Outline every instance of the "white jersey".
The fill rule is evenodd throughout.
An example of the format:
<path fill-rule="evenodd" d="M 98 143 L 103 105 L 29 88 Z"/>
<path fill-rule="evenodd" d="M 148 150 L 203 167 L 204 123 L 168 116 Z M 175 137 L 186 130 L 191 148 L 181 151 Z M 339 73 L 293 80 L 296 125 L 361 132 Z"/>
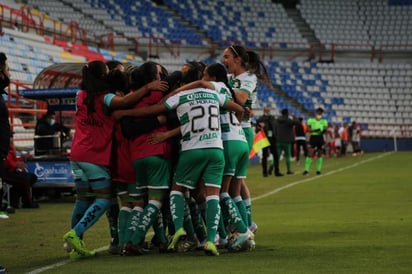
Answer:
<path fill-rule="evenodd" d="M 229 84 L 233 89 L 236 94 L 240 91 L 246 92 L 249 96 L 244 105 L 242 106 L 252 109 L 253 104 L 255 104 L 257 97 L 256 93 L 257 89 L 257 79 L 256 75 L 248 72 L 245 72 L 235 77 L 234 75 L 229 75 Z M 246 116 L 245 115 L 240 125 L 244 128 L 251 127 L 251 118 Z"/>
<path fill-rule="evenodd" d="M 360 130 L 357 128 L 353 128 L 352 131 L 352 142 L 360 142 Z"/>
<path fill-rule="evenodd" d="M 180 130 L 182 135 L 181 142 L 182 151 L 205 148 L 218 148 L 223 149 L 223 144 L 221 136 L 219 112 L 220 111 L 220 107 L 226 105 L 228 99 L 226 96 L 219 94 L 213 90 L 202 88 L 197 88 L 195 89 L 187 90 L 174 95 L 168 98 L 163 104 L 170 110 L 175 108 L 180 124 Z"/>
<path fill-rule="evenodd" d="M 237 140 L 247 142 L 244 131 L 239 122 L 234 112 L 223 109 L 220 109 L 220 118 L 221 124 L 222 140 L 224 141 L 233 140 Z M 233 100 L 231 93 L 227 86 L 222 82 L 210 82 L 218 93 L 225 95 L 230 99 Z"/>

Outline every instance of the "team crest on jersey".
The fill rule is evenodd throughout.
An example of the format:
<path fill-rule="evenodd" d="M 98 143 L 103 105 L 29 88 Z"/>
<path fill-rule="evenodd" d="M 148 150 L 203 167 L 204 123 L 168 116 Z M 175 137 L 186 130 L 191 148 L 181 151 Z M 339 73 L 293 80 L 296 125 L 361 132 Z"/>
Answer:
<path fill-rule="evenodd" d="M 240 88 L 241 84 L 241 81 L 238 79 L 236 79 L 232 78 L 232 88 Z"/>

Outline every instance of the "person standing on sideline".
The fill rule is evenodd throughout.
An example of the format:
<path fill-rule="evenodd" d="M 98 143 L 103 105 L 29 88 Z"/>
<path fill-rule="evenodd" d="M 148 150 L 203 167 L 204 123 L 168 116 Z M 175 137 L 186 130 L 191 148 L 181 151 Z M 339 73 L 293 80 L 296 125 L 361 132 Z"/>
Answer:
<path fill-rule="evenodd" d="M 283 109 L 281 112 L 281 116 L 276 119 L 276 137 L 277 143 L 276 143 L 278 155 L 277 156 L 279 160 L 283 151 L 286 165 L 287 170 L 286 174 L 290 175 L 293 174 L 291 167 L 291 149 L 294 137 L 293 127 L 301 125 L 299 121 L 292 119 L 289 115 L 288 109 Z"/>
<path fill-rule="evenodd" d="M 327 150 L 326 154 L 328 158 L 330 158 L 334 155 L 336 150 L 335 145 L 334 127 L 332 123 L 329 123 L 325 133 L 325 137 L 326 149 Z"/>
<path fill-rule="evenodd" d="M 298 119 L 300 123 L 294 126 L 295 139 L 296 151 L 295 149 L 296 157 L 296 163 L 300 165 L 300 160 L 301 148 L 302 148 L 304 155 L 305 159 L 306 157 L 308 152 L 307 151 L 307 143 L 306 139 L 307 127 L 303 119 L 303 117 L 299 117 Z"/>
<path fill-rule="evenodd" d="M 340 127 L 338 132 L 341 140 L 341 150 L 340 155 L 346 157 L 348 142 L 348 126 L 346 122 L 344 122 L 341 127 Z"/>
<path fill-rule="evenodd" d="M 284 176 L 279 171 L 279 163 L 277 155 L 278 155 L 276 145 L 276 138 L 275 117 L 271 113 L 271 108 L 266 106 L 263 110 L 263 115 L 257 119 L 256 124 L 257 124 L 256 129 L 258 131 L 263 129 L 271 145 L 262 149 L 262 159 L 261 163 L 263 176 L 266 177 L 272 174 L 274 168 L 275 172 L 275 176 Z M 271 153 L 273 158 L 273 163 L 269 167 L 268 171 L 267 160 Z"/>
<path fill-rule="evenodd" d="M 308 156 L 306 157 L 305 168 L 303 175 L 308 175 L 310 167 L 312 162 L 312 158 L 316 152 L 317 155 L 317 169 L 316 174 L 320 176 L 323 160 L 323 151 L 325 143 L 323 135 L 327 127 L 328 123 L 326 119 L 322 118 L 323 112 L 324 112 L 322 108 L 317 108 L 315 117 L 309 118 L 307 122 L 308 130 L 310 134 L 308 149 Z"/>
<path fill-rule="evenodd" d="M 11 131 L 9 120 L 9 114 L 7 105 L 3 97 L 3 94 L 7 96 L 7 92 L 4 90 L 10 85 L 10 74 L 8 65 L 6 61 L 7 59 L 6 55 L 2 52 L 0 52 L 0 187 L 2 190 L 2 179 L 4 175 L 5 171 L 5 164 L 6 158 L 8 154 L 10 145 Z M 0 218 L 8 218 L 7 214 L 1 211 L 0 212 Z"/>
<path fill-rule="evenodd" d="M 6 55 L 2 52 L 0 52 L 0 176 L 3 177 L 4 167 L 4 163 L 9 151 L 10 142 L 11 134 L 11 130 L 9 120 L 9 114 L 7 105 L 4 99 L 3 94 L 7 96 L 7 92 L 4 90 L 10 85 L 10 73 L 9 68 L 7 63 L 7 59 Z"/>
<path fill-rule="evenodd" d="M 361 129 L 359 125 L 354 120 L 351 125 L 348 129 L 348 136 L 352 146 L 352 154 L 353 156 L 357 156 L 358 154 L 363 155 L 363 151 L 360 146 L 361 133 Z"/>

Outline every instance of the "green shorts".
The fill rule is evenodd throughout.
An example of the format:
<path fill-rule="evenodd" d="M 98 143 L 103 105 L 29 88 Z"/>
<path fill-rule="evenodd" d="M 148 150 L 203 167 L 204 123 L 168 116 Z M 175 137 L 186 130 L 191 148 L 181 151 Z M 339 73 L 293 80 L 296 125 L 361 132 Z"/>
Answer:
<path fill-rule="evenodd" d="M 125 183 L 117 182 L 115 183 L 116 189 L 116 194 L 120 196 L 120 195 L 124 195 L 127 194 L 130 196 L 137 196 L 139 192 L 137 190 L 136 183 Z"/>
<path fill-rule="evenodd" d="M 133 161 L 133 166 L 137 172 L 136 171 L 136 175 L 137 189 L 139 190 L 148 188 L 153 189 L 169 189 L 171 184 L 170 183 L 170 176 L 171 168 L 170 161 L 164 157 L 158 156 L 150 156 L 145 158 L 139 159 Z"/>
<path fill-rule="evenodd" d="M 222 180 L 224 165 L 225 164 L 223 150 L 216 148 L 206 148 L 204 149 L 195 149 L 181 152 L 174 177 L 174 181 L 177 185 L 185 187 L 189 189 L 195 189 L 198 182 L 201 178 L 206 186 L 212 186 L 220 188 Z"/>
<path fill-rule="evenodd" d="M 248 128 L 243 128 L 245 135 L 247 141 L 249 146 L 249 151 L 251 150 L 253 145 L 254 139 L 254 133 L 251 127 L 246 127 Z"/>
<path fill-rule="evenodd" d="M 237 178 L 246 178 L 249 161 L 249 150 L 248 143 L 241 141 L 235 140 L 237 141 L 223 141 L 225 161 L 224 175 L 228 175 Z"/>
<path fill-rule="evenodd" d="M 111 178 L 109 169 L 103 166 L 85 162 L 71 161 L 70 163 L 73 175 L 75 182 L 76 189 L 80 189 L 89 188 L 93 190 L 97 190 L 111 187 L 110 177 Z"/>

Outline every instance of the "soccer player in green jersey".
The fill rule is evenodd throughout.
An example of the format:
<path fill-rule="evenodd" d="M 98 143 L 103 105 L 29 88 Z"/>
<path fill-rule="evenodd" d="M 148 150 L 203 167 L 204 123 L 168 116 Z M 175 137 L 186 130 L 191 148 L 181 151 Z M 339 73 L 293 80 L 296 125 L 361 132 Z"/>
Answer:
<path fill-rule="evenodd" d="M 170 196 L 170 209 L 175 229 L 175 233 L 168 249 L 175 250 L 177 242 L 187 234 L 183 227 L 184 217 L 184 194 L 187 189 L 191 190 L 196 189 L 198 181 L 202 181 L 206 192 L 206 213 L 207 241 L 204 247 L 205 253 L 216 256 L 220 255 L 214 243 L 220 218 L 219 197 L 225 161 L 223 151 L 223 142 L 221 136 L 220 107 L 237 112 L 243 113 L 243 107 L 228 99 L 228 97 L 206 88 L 197 88 L 183 91 L 168 98 L 164 103 L 130 110 L 121 110 L 114 113 L 116 119 L 126 116 L 144 117 L 152 116 L 175 109 L 180 123 L 180 129 L 182 137 L 180 154 L 177 165 Z"/>
<path fill-rule="evenodd" d="M 262 81 L 267 84 L 271 85 L 267 71 L 259 56 L 256 52 L 247 49 L 240 45 L 231 45 L 224 50 L 222 60 L 223 66 L 224 64 L 227 69 L 230 87 L 234 90 L 236 100 L 239 104 L 252 111 L 255 102 L 257 98 L 257 92 L 258 80 Z M 255 233 L 257 229 L 257 225 L 253 222 L 252 213 L 251 194 L 244 178 L 243 180 L 242 178 L 241 197 L 236 197 L 235 200 L 238 204 L 241 198 L 246 205 L 248 216 L 248 227 Z M 240 122 L 251 150 L 253 145 L 254 134 L 251 125 L 251 112 L 245 114 Z"/>
<path fill-rule="evenodd" d="M 323 135 L 327 127 L 328 123 L 326 119 L 322 118 L 323 112 L 324 112 L 322 108 L 316 108 L 316 116 L 308 119 L 307 124 L 308 128 L 308 132 L 310 132 L 310 137 L 308 147 L 308 156 L 306 157 L 305 168 L 303 175 L 308 175 L 310 167 L 312 162 L 312 158 L 316 152 L 317 156 L 317 169 L 316 174 L 320 176 L 323 160 L 323 147 L 325 143 Z"/>

